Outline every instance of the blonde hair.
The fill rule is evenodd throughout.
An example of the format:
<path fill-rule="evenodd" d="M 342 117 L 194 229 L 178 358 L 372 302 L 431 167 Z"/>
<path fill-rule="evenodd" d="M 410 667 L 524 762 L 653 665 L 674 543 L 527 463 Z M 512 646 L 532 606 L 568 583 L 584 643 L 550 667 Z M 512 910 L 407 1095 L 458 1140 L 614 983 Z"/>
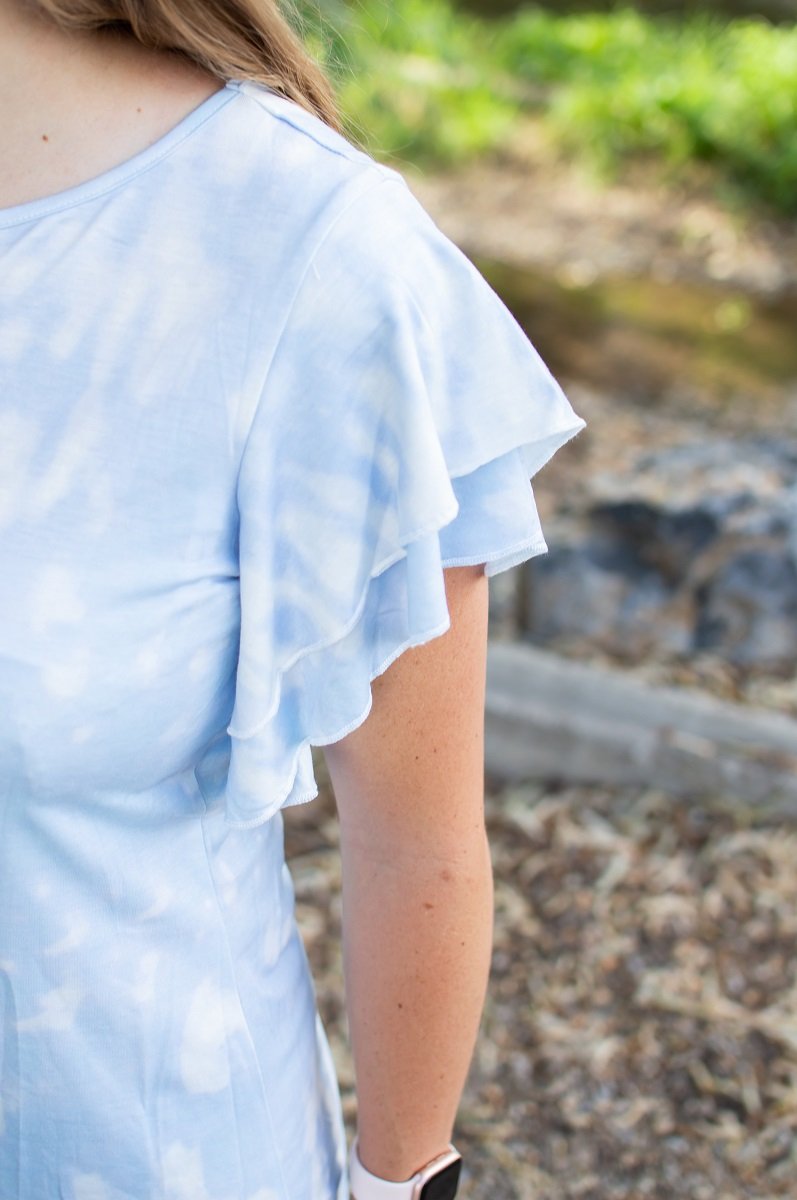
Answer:
<path fill-rule="evenodd" d="M 27 7 L 48 18 L 65 31 L 95 32 L 111 28 L 131 35 L 147 48 L 178 51 L 221 79 L 246 79 L 263 83 L 314 114 L 339 133 L 345 133 L 332 81 L 306 49 L 301 37 L 279 9 L 284 6 L 298 29 L 303 19 L 291 0 L 223 0 L 27 0 Z"/>

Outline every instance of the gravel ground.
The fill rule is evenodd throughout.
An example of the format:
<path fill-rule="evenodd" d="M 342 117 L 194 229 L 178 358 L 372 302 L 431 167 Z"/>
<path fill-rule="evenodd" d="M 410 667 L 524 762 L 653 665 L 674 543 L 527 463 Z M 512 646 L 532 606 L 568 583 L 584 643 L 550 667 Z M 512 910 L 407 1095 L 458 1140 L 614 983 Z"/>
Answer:
<path fill-rule="evenodd" d="M 586 788 L 494 787 L 488 778 L 486 805 L 496 884 L 496 921 L 491 980 L 481 1030 L 454 1137 L 466 1156 L 462 1193 L 468 1200 L 672 1200 L 795 1197 L 797 1163 L 797 987 L 794 963 L 797 932 L 797 830 L 764 820 L 726 799 L 679 801 L 658 792 Z M 286 812 L 286 849 L 296 887 L 298 915 L 338 1071 L 349 1135 L 353 1136 L 356 1107 L 344 1009 L 340 938 L 340 867 L 334 802 L 319 758 L 320 798 Z"/>

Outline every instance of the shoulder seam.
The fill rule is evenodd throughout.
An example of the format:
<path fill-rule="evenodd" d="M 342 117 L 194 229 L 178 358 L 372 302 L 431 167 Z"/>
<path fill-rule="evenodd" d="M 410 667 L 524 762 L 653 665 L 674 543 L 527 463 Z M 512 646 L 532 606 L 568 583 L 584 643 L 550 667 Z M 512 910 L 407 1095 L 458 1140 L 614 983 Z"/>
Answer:
<path fill-rule="evenodd" d="M 309 138 L 322 148 L 347 160 L 353 162 L 369 159 L 377 165 L 381 165 L 367 153 L 347 141 L 348 150 L 332 146 L 322 140 L 311 130 L 301 125 L 287 113 L 278 111 L 270 107 L 265 97 L 257 92 L 247 90 L 244 94 L 254 101 L 258 106 L 276 119 L 290 126 Z M 275 93 L 275 98 L 289 103 L 286 98 Z"/>

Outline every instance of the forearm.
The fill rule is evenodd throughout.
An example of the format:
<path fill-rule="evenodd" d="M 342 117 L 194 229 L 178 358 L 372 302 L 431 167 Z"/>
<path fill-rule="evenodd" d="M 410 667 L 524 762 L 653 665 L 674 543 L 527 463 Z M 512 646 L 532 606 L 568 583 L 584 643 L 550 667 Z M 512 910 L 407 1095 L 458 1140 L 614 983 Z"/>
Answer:
<path fill-rule="evenodd" d="M 394 845 L 377 845 L 342 829 L 343 883 L 343 945 L 347 1011 L 355 1070 L 358 1107 L 358 1149 L 363 1165 L 385 1179 L 405 1179 L 448 1145 L 473 1053 L 483 1008 L 490 966 L 493 926 L 493 882 L 488 842 L 482 825 L 433 850 L 428 845 L 398 854 Z"/>

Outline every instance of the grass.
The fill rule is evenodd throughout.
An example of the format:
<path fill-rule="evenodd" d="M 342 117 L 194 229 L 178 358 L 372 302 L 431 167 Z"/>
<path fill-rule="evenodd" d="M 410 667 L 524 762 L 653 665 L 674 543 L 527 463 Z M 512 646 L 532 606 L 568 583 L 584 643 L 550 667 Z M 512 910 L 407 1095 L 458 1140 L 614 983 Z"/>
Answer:
<path fill-rule="evenodd" d="M 773 25 L 762 19 L 725 19 L 701 12 L 682 18 L 646 16 L 625 5 L 609 12 L 560 15 L 532 4 L 505 18 L 488 20 L 458 10 L 447 0 L 323 0 L 297 0 L 297 12 L 309 48 L 333 78 L 349 134 L 374 155 L 431 166 L 450 165 L 499 148 L 523 114 L 537 116 L 563 154 L 577 155 L 605 179 L 617 178 L 630 160 L 644 158 L 673 182 L 693 163 L 707 163 L 720 191 L 786 216 L 797 214 L 797 28 Z"/>

